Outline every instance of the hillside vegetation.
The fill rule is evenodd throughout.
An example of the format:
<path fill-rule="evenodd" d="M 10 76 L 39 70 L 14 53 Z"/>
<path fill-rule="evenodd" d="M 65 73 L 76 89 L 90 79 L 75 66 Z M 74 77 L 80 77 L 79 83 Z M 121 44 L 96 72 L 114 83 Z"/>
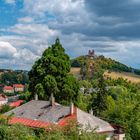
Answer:
<path fill-rule="evenodd" d="M 71 59 L 71 64 L 72 68 L 71 69 L 71 73 L 75 75 L 77 77 L 83 79 L 88 79 L 90 77 L 96 77 L 101 73 L 108 77 L 110 77 L 114 79 L 120 78 L 121 77 L 130 81 L 134 83 L 139 83 L 140 81 L 140 70 L 129 67 L 125 65 L 110 58 L 106 58 L 103 56 L 93 57 L 92 59 L 87 56 L 81 56 L 72 60 Z M 85 77 L 85 78 L 82 77 L 86 76 Z"/>
<path fill-rule="evenodd" d="M 27 84 L 29 81 L 28 76 L 28 72 L 26 71 L 18 71 L 14 70 L 16 71 L 10 70 L 5 70 L 2 72 L 0 72 L 0 84 L 9 85 L 20 83 L 23 84 Z"/>
<path fill-rule="evenodd" d="M 109 58 L 105 58 L 104 56 L 97 56 L 93 54 L 89 54 L 85 56 L 81 56 L 77 58 L 70 61 L 70 57 L 66 54 L 64 49 L 59 40 L 60 39 L 56 39 L 55 44 L 45 50 L 42 55 L 34 64 L 31 69 L 29 73 L 29 87 L 28 91 L 24 93 L 23 98 L 25 101 L 32 100 L 37 93 L 40 100 L 49 100 L 50 95 L 53 93 L 57 102 L 64 105 L 69 105 L 71 101 L 79 108 L 87 112 L 92 111 L 94 115 L 116 125 L 121 126 L 124 130 L 125 135 L 127 140 L 140 140 L 140 88 L 140 84 L 133 83 L 121 78 L 105 78 L 104 75 L 108 71 L 111 76 L 122 74 L 124 74 L 119 76 L 122 77 L 125 75 L 134 77 L 139 79 L 138 73 L 140 76 L 140 71 L 127 66 Z M 15 131 L 20 126 L 11 126 L 4 124 L 0 121 L 2 125 L 0 131 L 1 135 L 0 139 L 6 139 L 10 140 L 17 139 L 26 139 L 24 134 L 27 134 L 27 139 L 38 140 L 36 139 L 44 140 L 48 139 L 59 140 L 72 140 L 76 139 L 83 140 L 89 139 L 96 140 L 101 140 L 100 136 L 93 135 L 93 133 L 82 133 L 80 130 L 80 136 L 76 126 L 76 130 L 70 130 L 70 127 L 67 127 L 67 131 L 58 130 L 51 133 L 47 133 L 41 130 L 39 132 L 32 130 L 26 130 L 26 128 L 23 130 L 25 133 Z M 22 75 L 13 74 L 12 72 L 8 72 L 8 74 L 1 76 L 4 83 L 7 82 L 5 79 L 9 79 L 8 83 L 17 82 L 22 79 Z M 73 73 L 79 78 L 77 79 L 69 72 Z M 84 91 L 80 90 L 80 86 L 84 88 Z M 71 66 L 73 67 L 70 72 Z"/>
<path fill-rule="evenodd" d="M 140 83 L 140 75 L 135 74 L 130 72 L 118 72 L 114 71 L 110 72 L 109 71 L 105 71 L 104 74 L 105 77 L 109 77 L 113 79 L 115 79 L 122 78 L 127 80 L 133 83 Z M 81 68 L 72 67 L 70 73 L 74 75 L 79 78 L 80 76 L 80 70 Z"/>
<path fill-rule="evenodd" d="M 133 83 L 140 83 L 140 76 L 132 73 L 124 72 L 117 72 L 113 71 L 115 72 L 110 72 L 106 71 L 104 74 L 104 76 L 109 77 L 113 78 L 111 79 L 116 79 L 120 78 L 127 79 L 127 80 L 132 82 Z"/>

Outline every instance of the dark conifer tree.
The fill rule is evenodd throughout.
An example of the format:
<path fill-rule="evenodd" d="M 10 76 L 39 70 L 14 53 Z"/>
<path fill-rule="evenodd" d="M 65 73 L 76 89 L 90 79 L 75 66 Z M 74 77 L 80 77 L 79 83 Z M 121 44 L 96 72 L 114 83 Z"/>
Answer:
<path fill-rule="evenodd" d="M 106 110 L 107 106 L 107 91 L 105 81 L 103 76 L 102 75 L 99 79 L 97 87 L 98 87 L 97 90 L 96 96 L 94 97 L 92 105 L 93 111 L 95 115 L 100 116 L 101 112 L 105 110 Z"/>
<path fill-rule="evenodd" d="M 49 97 L 51 94 L 52 92 L 55 96 L 57 101 L 63 103 L 67 103 L 72 100 L 76 100 L 79 88 L 77 80 L 71 75 L 69 74 L 71 66 L 69 57 L 65 52 L 65 51 L 60 42 L 58 38 L 57 38 L 54 44 L 43 52 L 42 57 L 38 60 L 36 61 L 31 70 L 29 73 L 29 78 L 30 82 L 29 85 L 29 89 L 33 96 L 36 92 L 38 94 L 40 99 L 49 99 Z"/>

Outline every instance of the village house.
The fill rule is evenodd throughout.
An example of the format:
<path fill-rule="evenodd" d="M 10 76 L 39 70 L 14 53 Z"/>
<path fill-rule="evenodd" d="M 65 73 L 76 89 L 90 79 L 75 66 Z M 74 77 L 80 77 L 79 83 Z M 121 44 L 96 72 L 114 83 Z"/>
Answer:
<path fill-rule="evenodd" d="M 9 122 L 10 126 L 12 124 L 20 123 L 26 126 L 36 128 L 46 128 L 51 124 L 55 124 L 62 127 L 66 125 L 69 119 L 71 119 L 80 124 L 81 128 L 88 131 L 95 130 L 95 132 L 102 134 L 106 134 L 107 135 L 107 139 L 105 140 L 110 140 L 110 138 L 117 135 L 118 137 L 119 138 L 120 138 L 120 136 L 124 137 L 124 134 L 116 134 L 113 126 L 107 122 L 93 115 L 94 114 L 87 113 L 76 107 L 75 107 L 73 103 L 72 102 L 70 106 L 64 106 L 59 104 L 55 102 L 55 100 L 53 96 L 51 96 L 50 101 L 46 101 L 38 100 L 38 96 L 36 94 L 35 99 L 36 100 L 32 100 L 4 114 L 6 116 L 7 116 L 13 113 L 14 115 Z M 123 140 L 123 139 L 116 139 L 119 140 Z"/>
<path fill-rule="evenodd" d="M 16 101 L 8 103 L 10 107 L 16 107 L 20 106 L 23 102 L 23 100 L 20 100 Z"/>
<path fill-rule="evenodd" d="M 14 88 L 11 86 L 4 86 L 3 88 L 3 92 L 6 93 L 14 93 Z"/>
<path fill-rule="evenodd" d="M 20 84 L 13 84 L 14 91 L 17 92 L 23 92 L 24 90 L 24 85 Z"/>
<path fill-rule="evenodd" d="M 8 103 L 8 97 L 6 95 L 2 94 L 0 94 L 0 106 L 1 106 Z"/>

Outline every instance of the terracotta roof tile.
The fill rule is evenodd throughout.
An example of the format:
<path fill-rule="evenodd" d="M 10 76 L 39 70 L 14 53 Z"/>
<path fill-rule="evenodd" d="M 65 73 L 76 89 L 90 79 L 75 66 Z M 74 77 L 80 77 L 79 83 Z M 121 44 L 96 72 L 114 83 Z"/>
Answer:
<path fill-rule="evenodd" d="M 49 126 L 50 123 L 45 122 L 41 121 L 35 120 L 24 118 L 12 117 L 12 118 L 9 122 L 9 124 L 13 124 L 20 123 L 26 126 L 38 128 L 42 127 L 43 128 L 47 128 L 45 127 Z"/>
<path fill-rule="evenodd" d="M 13 90 L 13 87 L 11 86 L 4 86 L 4 90 Z"/>
<path fill-rule="evenodd" d="M 18 101 L 10 103 L 9 106 L 13 107 L 17 107 L 20 106 L 23 101 L 24 100 L 18 100 Z"/>
<path fill-rule="evenodd" d="M 24 85 L 20 84 L 13 84 L 13 87 L 16 88 L 24 88 Z"/>

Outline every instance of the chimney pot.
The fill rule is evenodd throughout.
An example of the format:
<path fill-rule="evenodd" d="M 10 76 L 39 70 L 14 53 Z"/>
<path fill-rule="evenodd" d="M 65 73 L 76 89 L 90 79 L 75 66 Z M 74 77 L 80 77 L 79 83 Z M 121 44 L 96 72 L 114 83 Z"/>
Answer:
<path fill-rule="evenodd" d="M 89 112 L 92 116 L 93 114 L 93 110 L 91 108 Z"/>
<path fill-rule="evenodd" d="M 35 99 L 37 102 L 38 98 L 38 94 L 35 94 Z"/>
<path fill-rule="evenodd" d="M 50 97 L 50 105 L 53 106 L 55 105 L 55 99 L 53 95 L 53 92 Z"/>
<path fill-rule="evenodd" d="M 74 105 L 72 101 L 70 104 L 70 114 L 73 115 L 74 111 Z"/>

